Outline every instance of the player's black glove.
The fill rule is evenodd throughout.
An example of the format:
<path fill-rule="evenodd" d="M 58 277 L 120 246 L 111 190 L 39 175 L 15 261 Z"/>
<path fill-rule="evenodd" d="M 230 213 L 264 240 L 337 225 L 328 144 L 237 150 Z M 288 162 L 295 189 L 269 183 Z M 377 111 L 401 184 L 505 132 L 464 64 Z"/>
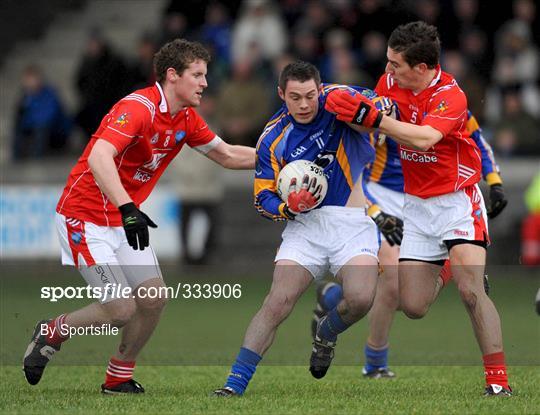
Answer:
<path fill-rule="evenodd" d="M 295 220 L 296 214 L 297 213 L 292 212 L 288 206 L 286 205 L 288 204 L 284 204 L 283 209 L 283 215 L 289 220 Z"/>
<path fill-rule="evenodd" d="M 403 221 L 395 216 L 387 214 L 381 211 L 378 211 L 371 216 L 375 222 L 380 231 L 384 236 L 390 245 L 391 246 L 397 245 L 401 245 L 402 240 L 403 236 Z"/>
<path fill-rule="evenodd" d="M 504 191 L 502 184 L 498 183 L 490 186 L 489 199 L 489 205 L 487 210 L 487 214 L 490 219 L 492 219 L 499 215 L 504 209 L 508 202 L 505 196 Z"/>
<path fill-rule="evenodd" d="M 144 251 L 144 248 L 149 246 L 149 236 L 148 227 L 157 228 L 157 225 L 144 213 L 137 208 L 133 202 L 131 202 L 118 207 L 122 216 L 122 222 L 129 245 L 135 250 L 139 249 Z"/>

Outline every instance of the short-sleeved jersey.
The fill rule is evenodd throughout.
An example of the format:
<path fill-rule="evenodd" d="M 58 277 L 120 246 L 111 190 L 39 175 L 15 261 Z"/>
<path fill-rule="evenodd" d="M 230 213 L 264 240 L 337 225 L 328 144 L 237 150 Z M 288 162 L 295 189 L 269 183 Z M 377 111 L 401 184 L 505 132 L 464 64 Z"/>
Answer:
<path fill-rule="evenodd" d="M 364 176 L 364 182 L 375 182 L 382 186 L 397 192 L 403 192 L 403 175 L 399 150 L 399 146 L 392 138 L 387 136 L 383 143 L 376 145 L 376 153 L 374 162 L 367 167 Z M 482 162 L 482 175 L 485 179 L 487 175 L 494 172 L 499 174 L 499 168 L 497 164 L 491 147 L 483 136 L 482 131 L 476 119 L 472 113 L 468 110 L 466 128 L 480 150 Z M 371 203 L 377 203 L 369 193 L 365 187 L 366 195 Z M 377 142 L 378 138 L 378 131 L 374 133 L 374 141 Z"/>
<path fill-rule="evenodd" d="M 149 195 L 167 166 L 186 143 L 204 153 L 215 147 L 221 140 L 208 126 L 193 108 L 187 107 L 172 117 L 169 111 L 166 99 L 160 86 L 157 82 L 154 86 L 138 90 L 120 100 L 103 119 L 78 161 L 71 171 L 62 195 L 57 206 L 57 212 L 66 216 L 90 222 L 102 226 L 121 226 L 121 216 L 118 210 L 101 190 L 95 180 L 88 163 L 88 157 L 97 140 L 102 138 L 116 147 L 118 153 L 114 160 L 123 186 L 138 207 Z"/>
<path fill-rule="evenodd" d="M 427 151 L 420 151 L 401 145 L 399 149 L 404 178 L 404 192 L 423 198 L 455 192 L 479 182 L 481 174 L 481 154 L 466 128 L 468 111 L 466 97 L 452 76 L 444 72 L 438 66 L 436 76 L 426 89 L 415 95 L 411 90 L 399 88 L 389 73 L 380 78 L 375 90 L 378 95 L 388 97 L 396 102 L 400 111 L 401 121 L 419 125 L 429 125 L 442 133 L 443 138 Z"/>
<path fill-rule="evenodd" d="M 277 179 L 280 171 L 287 163 L 301 159 L 313 161 L 323 168 L 328 181 L 328 193 L 319 207 L 330 205 L 345 206 L 354 185 L 360 177 L 366 165 L 372 161 L 375 153 L 369 134 L 355 132 L 343 122 L 337 120 L 335 115 L 324 110 L 324 105 L 328 92 L 336 88 L 350 88 L 351 93 L 362 93 L 367 96 L 375 96 L 372 90 L 333 84 L 324 84 L 319 99 L 318 113 L 313 121 L 307 124 L 297 123 L 284 105 L 268 122 L 260 137 L 256 148 L 257 160 L 254 184 L 255 207 L 263 216 L 275 220 L 284 220 L 283 208 L 284 204 L 276 192 Z"/>

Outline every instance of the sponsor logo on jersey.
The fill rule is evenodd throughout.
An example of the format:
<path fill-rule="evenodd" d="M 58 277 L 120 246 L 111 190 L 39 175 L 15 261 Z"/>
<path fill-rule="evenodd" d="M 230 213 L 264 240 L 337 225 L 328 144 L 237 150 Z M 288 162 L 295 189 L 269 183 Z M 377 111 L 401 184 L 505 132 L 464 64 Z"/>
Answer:
<path fill-rule="evenodd" d="M 454 234 L 458 236 L 468 236 L 469 234 L 469 232 L 468 231 L 458 230 L 454 230 Z"/>
<path fill-rule="evenodd" d="M 151 141 L 150 139 L 151 144 L 156 144 L 158 142 L 159 138 L 159 133 L 156 133 L 153 137 L 152 135 Z"/>
<path fill-rule="evenodd" d="M 143 165 L 144 168 L 151 171 L 155 171 L 159 166 L 162 160 L 167 154 L 168 153 L 154 153 L 151 161 Z"/>
<path fill-rule="evenodd" d="M 326 151 L 317 155 L 317 158 L 314 163 L 324 169 L 334 162 L 336 153 L 335 151 Z"/>
<path fill-rule="evenodd" d="M 294 158 L 298 157 L 299 156 L 304 153 L 307 149 L 303 146 L 301 146 L 297 148 L 291 153 L 291 157 Z"/>
<path fill-rule="evenodd" d="M 187 132 L 180 130 L 175 133 L 175 140 L 176 144 L 180 143 L 185 137 Z"/>
<path fill-rule="evenodd" d="M 438 159 L 434 152 L 428 153 L 422 152 L 424 153 L 419 153 L 414 151 L 405 149 L 401 149 L 400 154 L 401 159 L 418 163 L 437 163 Z"/>
<path fill-rule="evenodd" d="M 126 112 L 126 113 L 121 114 L 116 120 L 114 123 L 114 125 L 116 125 L 120 127 L 123 127 L 129 123 L 129 116 L 130 114 Z"/>
<path fill-rule="evenodd" d="M 445 100 L 442 100 L 434 111 L 435 113 L 438 112 L 442 113 L 448 109 L 448 105 Z"/>
<path fill-rule="evenodd" d="M 148 182 L 152 177 L 152 175 L 148 173 L 144 172 L 138 169 L 133 177 L 133 179 L 141 182 L 144 183 Z"/>

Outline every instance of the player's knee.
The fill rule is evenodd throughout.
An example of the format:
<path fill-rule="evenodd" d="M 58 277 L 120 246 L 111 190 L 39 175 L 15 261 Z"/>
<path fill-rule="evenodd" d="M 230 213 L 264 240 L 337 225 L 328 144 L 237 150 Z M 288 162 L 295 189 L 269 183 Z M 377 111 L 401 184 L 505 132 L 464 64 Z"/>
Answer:
<path fill-rule="evenodd" d="M 281 295 L 276 295 L 270 294 L 265 302 L 263 306 L 267 315 L 269 316 L 271 320 L 275 322 L 279 322 L 283 320 L 290 312 L 295 303 L 289 297 Z"/>
<path fill-rule="evenodd" d="M 116 300 L 106 305 L 106 311 L 109 317 L 110 324 L 116 327 L 122 327 L 130 321 L 136 311 L 136 305 L 134 299 L 119 299 L 121 300 Z"/>
<path fill-rule="evenodd" d="M 346 303 L 347 309 L 349 314 L 358 318 L 365 316 L 369 311 L 373 303 L 374 296 L 364 293 L 358 293 L 354 295 L 345 295 L 344 298 Z"/>
<path fill-rule="evenodd" d="M 147 297 L 141 298 L 137 298 L 136 304 L 139 309 L 153 311 L 158 311 L 162 310 L 165 306 L 168 300 L 165 294 L 164 296 Z"/>
<path fill-rule="evenodd" d="M 401 309 L 406 316 L 411 319 L 421 319 L 426 315 L 430 305 L 419 303 L 420 302 L 415 302 L 401 301 Z"/>

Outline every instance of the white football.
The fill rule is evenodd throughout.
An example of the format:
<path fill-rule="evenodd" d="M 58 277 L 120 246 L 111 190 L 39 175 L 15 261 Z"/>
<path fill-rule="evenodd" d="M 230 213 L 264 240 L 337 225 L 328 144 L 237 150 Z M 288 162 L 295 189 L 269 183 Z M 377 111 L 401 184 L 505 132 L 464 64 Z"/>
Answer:
<path fill-rule="evenodd" d="M 300 190 L 304 181 L 304 177 L 307 175 L 308 179 L 307 184 L 308 188 L 319 200 L 317 205 L 312 208 L 314 208 L 321 204 L 326 195 L 328 188 L 328 183 L 326 177 L 322 168 L 313 162 L 308 160 L 297 160 L 285 165 L 279 174 L 277 182 L 277 192 L 281 199 L 285 202 L 287 201 L 290 190 Z M 291 188 L 291 180 L 296 177 L 296 188 Z"/>

